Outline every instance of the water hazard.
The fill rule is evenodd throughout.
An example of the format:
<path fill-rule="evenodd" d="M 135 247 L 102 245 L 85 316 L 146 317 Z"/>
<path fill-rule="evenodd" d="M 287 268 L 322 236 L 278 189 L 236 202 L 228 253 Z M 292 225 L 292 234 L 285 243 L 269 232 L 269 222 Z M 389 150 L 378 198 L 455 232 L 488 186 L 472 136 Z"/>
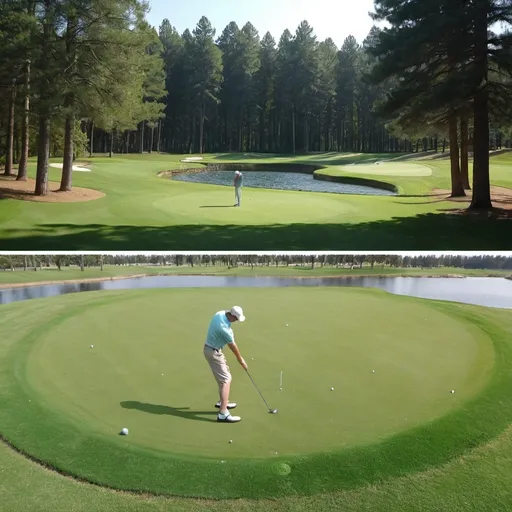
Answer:
<path fill-rule="evenodd" d="M 309 174 L 290 172 L 256 171 L 243 171 L 244 181 L 244 187 L 317 192 L 345 194 L 391 196 L 396 195 L 396 193 L 388 190 L 367 186 L 323 181 L 314 179 L 313 175 Z M 174 174 L 173 180 L 189 182 L 228 186 L 233 186 L 234 173 L 230 171 L 216 170 L 205 170 L 191 173 Z"/>
<path fill-rule="evenodd" d="M 512 309 L 512 281 L 501 278 L 466 278 L 462 279 L 448 278 L 382 277 L 319 278 L 261 277 L 217 276 L 153 276 L 147 277 L 80 283 L 67 283 L 0 289 L 0 304 L 6 304 L 11 302 L 50 297 L 72 293 L 92 291 L 154 288 L 215 287 L 283 287 L 304 286 L 317 287 L 321 286 L 378 288 L 394 294 L 432 299 L 445 300 L 491 307 Z"/>

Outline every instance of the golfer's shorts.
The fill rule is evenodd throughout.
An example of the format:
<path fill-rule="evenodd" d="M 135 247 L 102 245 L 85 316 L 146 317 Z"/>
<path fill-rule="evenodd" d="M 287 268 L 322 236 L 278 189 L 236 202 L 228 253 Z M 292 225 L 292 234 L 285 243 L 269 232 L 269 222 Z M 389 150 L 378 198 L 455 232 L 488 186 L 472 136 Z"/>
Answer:
<path fill-rule="evenodd" d="M 218 384 L 221 384 L 231 382 L 232 378 L 224 355 L 222 351 L 213 349 L 205 345 L 204 348 L 204 355 L 210 366 L 216 380 Z"/>

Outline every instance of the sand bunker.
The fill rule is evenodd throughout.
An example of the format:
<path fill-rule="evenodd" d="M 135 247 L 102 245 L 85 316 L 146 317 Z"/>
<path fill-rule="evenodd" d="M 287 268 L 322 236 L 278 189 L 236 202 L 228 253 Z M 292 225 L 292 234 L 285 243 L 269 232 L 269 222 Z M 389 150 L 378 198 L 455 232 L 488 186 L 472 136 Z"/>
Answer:
<path fill-rule="evenodd" d="M 188 157 L 186 158 L 181 160 L 181 162 L 190 162 L 199 161 L 203 160 L 203 157 Z"/>
<path fill-rule="evenodd" d="M 73 171 L 85 172 L 89 172 L 92 171 L 88 168 L 80 165 L 73 165 L 72 168 Z M 62 169 L 63 168 L 63 164 L 61 163 L 50 163 L 49 166 L 56 168 Z"/>

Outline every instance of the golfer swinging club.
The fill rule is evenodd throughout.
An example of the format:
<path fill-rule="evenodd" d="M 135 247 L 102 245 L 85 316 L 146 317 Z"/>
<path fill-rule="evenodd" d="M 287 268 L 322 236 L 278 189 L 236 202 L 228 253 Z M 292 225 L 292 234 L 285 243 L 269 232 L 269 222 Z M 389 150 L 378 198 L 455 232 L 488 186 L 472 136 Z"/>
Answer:
<path fill-rule="evenodd" d="M 241 172 L 239 171 L 235 171 L 234 185 L 235 189 L 235 194 L 236 204 L 233 206 L 236 206 L 240 207 L 241 203 L 242 190 L 243 182 L 243 176 Z"/>
<path fill-rule="evenodd" d="M 233 416 L 229 413 L 229 409 L 235 408 L 237 404 L 229 402 L 230 387 L 232 378 L 224 355 L 222 349 L 226 344 L 230 348 L 243 368 L 247 370 L 248 366 L 239 351 L 234 339 L 234 334 L 230 324 L 237 321 L 243 322 L 245 319 L 242 308 L 238 306 L 235 306 L 229 311 L 224 310 L 217 312 L 213 317 L 210 323 L 204 348 L 204 355 L 210 366 L 219 387 L 219 391 L 220 401 L 215 405 L 219 410 L 217 418 L 217 422 L 237 422 L 242 419 L 238 416 Z"/>

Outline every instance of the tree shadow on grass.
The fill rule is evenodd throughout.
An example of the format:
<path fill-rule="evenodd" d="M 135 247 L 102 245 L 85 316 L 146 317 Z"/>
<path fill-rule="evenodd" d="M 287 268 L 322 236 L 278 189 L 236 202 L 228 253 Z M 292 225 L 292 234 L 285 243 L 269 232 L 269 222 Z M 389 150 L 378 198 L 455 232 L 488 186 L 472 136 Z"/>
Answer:
<path fill-rule="evenodd" d="M 174 251 L 259 251 L 263 250 L 282 251 L 344 251 L 355 250 L 359 251 L 458 250 L 512 250 L 512 224 L 509 211 L 473 212 L 462 209 L 455 209 L 445 212 L 431 213 L 358 223 L 349 223 L 248 225 L 213 225 L 201 224 L 166 226 L 150 226 L 60 223 L 38 225 L 21 228 L 0 229 L 0 248 L 5 251 L 17 251 L 21 250 L 76 251 L 83 250 L 106 251 L 128 250 L 133 251 L 163 250 Z"/>
<path fill-rule="evenodd" d="M 191 411 L 189 407 L 175 407 L 160 405 L 138 402 L 140 401 L 124 401 L 119 404 L 126 409 L 137 410 L 151 414 L 160 415 L 168 415 L 191 420 L 207 422 L 216 422 L 217 411 Z M 214 419 L 205 418 L 204 415 L 215 416 Z"/>

